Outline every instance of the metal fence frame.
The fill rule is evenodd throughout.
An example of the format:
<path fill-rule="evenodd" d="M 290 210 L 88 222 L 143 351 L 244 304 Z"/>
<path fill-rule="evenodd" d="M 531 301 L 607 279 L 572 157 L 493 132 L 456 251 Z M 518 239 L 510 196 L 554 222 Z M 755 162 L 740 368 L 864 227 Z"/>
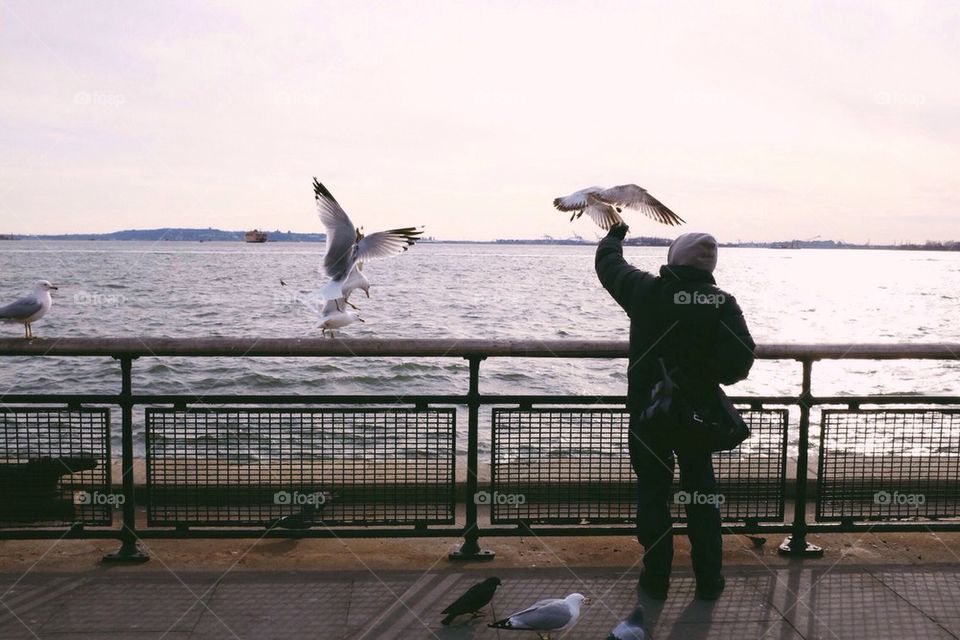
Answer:
<path fill-rule="evenodd" d="M 621 341 L 557 341 L 301 339 L 238 339 L 79 338 L 75 339 L 0 339 L 0 356 L 73 357 L 110 357 L 120 364 L 120 391 L 115 394 L 8 394 L 0 399 L 6 405 L 58 405 L 74 408 L 94 406 L 118 406 L 121 414 L 121 455 L 123 504 L 120 527 L 92 528 L 77 524 L 68 530 L 44 528 L 0 529 L 0 539 L 85 538 L 120 539 L 121 548 L 104 559 L 139 562 L 148 558 L 138 547 L 137 539 L 164 538 L 315 537 L 462 537 L 465 543 L 450 558 L 472 559 L 493 558 L 493 552 L 480 548 L 479 538 L 536 534 L 541 536 L 634 535 L 633 526 L 480 526 L 476 501 L 470 498 L 478 492 L 478 440 L 480 407 L 493 405 L 523 408 L 587 405 L 624 405 L 625 396 L 490 395 L 479 392 L 480 363 L 487 358 L 582 358 L 627 359 L 629 344 Z M 225 405 L 400 405 L 422 408 L 455 405 L 467 407 L 468 424 L 463 526 L 363 527 L 320 527 L 296 531 L 231 528 L 137 527 L 138 494 L 133 475 L 133 406 L 158 405 L 178 408 Z M 396 396 L 324 395 L 207 395 L 200 402 L 188 395 L 135 395 L 132 386 L 132 362 L 141 357 L 185 357 L 421 357 L 466 359 L 469 366 L 469 387 L 464 395 L 404 395 L 400 404 Z M 811 390 L 812 366 L 817 360 L 892 360 L 903 359 L 960 361 L 960 343 L 939 344 L 829 344 L 759 345 L 755 352 L 758 359 L 795 361 L 801 364 L 801 393 L 797 396 L 732 397 L 734 403 L 756 409 L 798 406 L 797 430 L 798 452 L 794 481 L 793 521 L 778 523 L 749 522 L 725 527 L 727 533 L 789 533 L 780 552 L 801 556 L 822 553 L 822 549 L 807 542 L 807 533 L 866 531 L 960 531 L 960 520 L 939 521 L 837 522 L 809 522 L 808 457 L 810 446 L 810 411 L 813 406 L 831 406 L 858 409 L 861 405 L 923 407 L 946 405 L 960 406 L 960 396 L 878 395 L 815 397 Z"/>

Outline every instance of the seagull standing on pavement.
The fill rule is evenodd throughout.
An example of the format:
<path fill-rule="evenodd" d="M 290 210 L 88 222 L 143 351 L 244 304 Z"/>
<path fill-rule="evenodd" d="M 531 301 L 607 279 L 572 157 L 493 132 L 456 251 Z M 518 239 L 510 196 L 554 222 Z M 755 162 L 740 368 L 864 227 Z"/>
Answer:
<path fill-rule="evenodd" d="M 586 599 L 582 594 L 572 593 L 565 598 L 541 600 L 526 609 L 515 613 L 501 620 L 488 625 L 489 627 L 512 630 L 534 630 L 542 640 L 548 639 L 551 631 L 563 630 L 573 626 L 579 618 L 581 606 Z"/>
<path fill-rule="evenodd" d="M 585 213 L 605 230 L 624 221 L 621 215 L 623 208 L 639 210 L 647 216 L 666 225 L 679 225 L 685 221 L 641 187 L 634 184 L 627 184 L 608 188 L 595 186 L 577 191 L 565 197 L 554 199 L 553 204 L 559 211 L 572 212 L 571 221 Z"/>
<path fill-rule="evenodd" d="M 29 340 L 34 338 L 30 324 L 42 318 L 49 310 L 52 304 L 51 290 L 59 289 L 47 280 L 39 280 L 35 284 L 31 293 L 0 308 L 0 321 L 22 323 L 25 328 L 25 338 Z"/>

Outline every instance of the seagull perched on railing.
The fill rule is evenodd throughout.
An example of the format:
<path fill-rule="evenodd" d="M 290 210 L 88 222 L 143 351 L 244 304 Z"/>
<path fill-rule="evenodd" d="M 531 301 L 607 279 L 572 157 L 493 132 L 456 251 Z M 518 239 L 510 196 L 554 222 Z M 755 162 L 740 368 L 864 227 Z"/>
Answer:
<path fill-rule="evenodd" d="M 335 337 L 335 330 L 351 324 L 356 321 L 365 322 L 359 315 L 358 311 L 352 311 L 345 308 L 346 301 L 343 297 L 327 300 L 320 311 L 320 325 L 323 336 L 328 330 L 331 337 Z"/>
<path fill-rule="evenodd" d="M 318 291 L 320 295 L 328 300 L 345 299 L 353 288 L 362 288 L 369 294 L 369 283 L 360 271 L 363 262 L 370 259 L 386 257 L 401 254 L 417 241 L 423 232 L 422 228 L 412 227 L 398 228 L 365 235 L 360 227 L 356 227 L 327 188 L 314 177 L 315 197 L 320 218 L 326 228 L 326 249 L 323 260 L 323 268 L 330 280 Z"/>
<path fill-rule="evenodd" d="M 573 193 L 565 197 L 554 199 L 553 204 L 559 211 L 572 212 L 571 221 L 585 213 L 589 216 L 602 228 L 606 230 L 613 226 L 625 222 L 620 215 L 623 208 L 637 209 L 652 219 L 667 225 L 680 225 L 685 221 L 677 215 L 641 187 L 634 184 L 628 184 L 607 188 L 594 186 Z"/>
<path fill-rule="evenodd" d="M 25 339 L 33 339 L 31 324 L 42 318 L 49 310 L 52 304 L 51 290 L 59 289 L 47 280 L 39 280 L 35 284 L 31 293 L 14 301 L 0 308 L 0 321 L 22 323 L 25 328 Z"/>

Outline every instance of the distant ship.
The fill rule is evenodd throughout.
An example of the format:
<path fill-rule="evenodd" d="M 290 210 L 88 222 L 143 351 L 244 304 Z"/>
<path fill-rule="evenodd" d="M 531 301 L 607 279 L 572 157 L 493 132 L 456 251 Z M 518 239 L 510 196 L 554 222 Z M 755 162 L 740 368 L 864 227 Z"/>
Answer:
<path fill-rule="evenodd" d="M 265 243 L 267 240 L 267 233 L 263 231 L 255 230 L 245 232 L 244 237 L 244 241 L 250 243 Z"/>

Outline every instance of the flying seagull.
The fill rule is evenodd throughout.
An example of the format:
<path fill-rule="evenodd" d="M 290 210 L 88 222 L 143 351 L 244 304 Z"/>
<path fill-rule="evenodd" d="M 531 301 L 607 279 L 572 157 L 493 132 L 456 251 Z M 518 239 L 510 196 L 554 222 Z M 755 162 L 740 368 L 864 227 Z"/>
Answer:
<path fill-rule="evenodd" d="M 606 640 L 644 640 L 645 636 L 644 621 L 644 611 L 642 605 L 638 603 L 632 611 L 629 617 L 618 623 L 609 634 Z"/>
<path fill-rule="evenodd" d="M 480 617 L 479 610 L 489 604 L 492 599 L 497 588 L 502 583 L 498 577 L 490 577 L 471 587 L 455 601 L 440 613 L 447 614 L 445 618 L 441 621 L 443 625 L 449 625 L 457 616 L 469 613 L 474 617 Z"/>
<path fill-rule="evenodd" d="M 319 292 L 327 300 L 344 298 L 344 288 L 355 267 L 366 260 L 397 255 L 405 251 L 418 240 L 423 232 L 423 228 L 409 227 L 388 230 L 365 235 L 360 228 L 356 227 L 327 188 L 314 178 L 315 197 L 320 218 L 326 228 L 326 249 L 323 261 L 323 268 L 330 279 Z"/>
<path fill-rule="evenodd" d="M 578 593 L 573 593 L 564 598 L 541 600 L 528 608 L 510 615 L 506 618 L 488 625 L 489 627 L 513 630 L 533 630 L 538 632 L 538 636 L 543 640 L 549 638 L 550 631 L 563 630 L 574 625 L 579 617 L 581 605 L 585 602 L 585 597 Z"/>
<path fill-rule="evenodd" d="M 358 308 L 349 301 L 349 297 L 352 292 L 357 289 L 363 290 L 367 298 L 371 297 L 369 291 L 370 285 L 368 280 L 362 272 L 363 262 L 359 260 L 348 275 L 342 286 L 342 293 L 344 301 L 356 310 Z"/>
<path fill-rule="evenodd" d="M 572 212 L 571 221 L 585 213 L 589 216 L 602 228 L 606 230 L 615 225 L 624 222 L 621 215 L 623 208 L 637 209 L 652 219 L 667 225 L 680 225 L 685 221 L 677 215 L 641 187 L 633 184 L 626 184 L 605 189 L 595 186 L 577 191 L 565 197 L 554 199 L 553 204 L 559 211 Z"/>
<path fill-rule="evenodd" d="M 15 322 L 24 324 L 25 330 L 25 338 L 30 339 L 34 338 L 30 324 L 42 318 L 48 311 L 52 304 L 51 290 L 59 289 L 47 280 L 40 280 L 35 283 L 32 293 L 20 298 L 9 304 L 0 308 L 0 319 L 9 322 Z"/>

